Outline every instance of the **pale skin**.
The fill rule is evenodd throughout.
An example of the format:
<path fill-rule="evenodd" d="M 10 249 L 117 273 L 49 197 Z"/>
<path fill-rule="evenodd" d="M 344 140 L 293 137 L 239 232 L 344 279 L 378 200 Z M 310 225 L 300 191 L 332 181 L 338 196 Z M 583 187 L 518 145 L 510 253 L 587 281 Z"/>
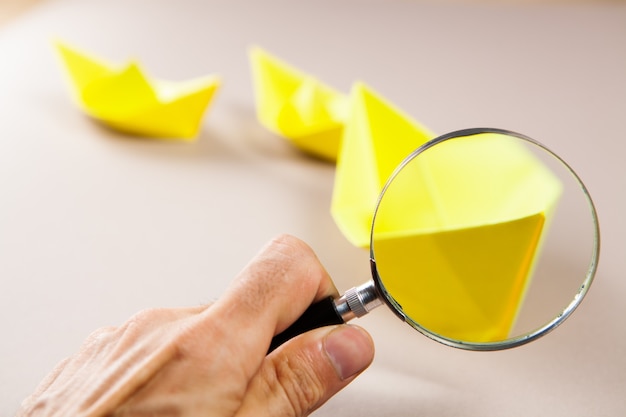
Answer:
<path fill-rule="evenodd" d="M 338 294 L 329 276 L 313 252 L 305 243 L 291 236 L 280 236 L 268 244 L 239 275 L 223 296 L 211 305 L 173 309 L 153 309 L 140 312 L 120 326 L 99 329 L 90 335 L 76 354 L 60 363 L 41 383 L 34 393 L 24 401 L 17 416 L 211 416 L 220 417 L 307 416 L 348 384 L 371 363 L 374 353 L 373 341 L 363 329 L 350 325 L 331 326 L 313 330 L 288 341 L 268 355 L 267 351 L 272 338 L 293 323 L 311 303 Z"/>

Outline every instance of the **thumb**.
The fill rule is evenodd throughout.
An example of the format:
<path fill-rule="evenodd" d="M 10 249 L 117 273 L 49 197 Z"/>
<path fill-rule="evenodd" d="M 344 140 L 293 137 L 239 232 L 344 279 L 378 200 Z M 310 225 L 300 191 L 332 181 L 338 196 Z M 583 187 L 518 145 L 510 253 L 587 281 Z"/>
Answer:
<path fill-rule="evenodd" d="M 282 416 L 299 417 L 306 416 L 326 402 L 331 397 L 347 385 L 373 361 L 374 347 L 371 337 L 360 327 L 349 325 L 340 325 L 313 330 L 288 341 L 266 357 L 259 371 L 251 382 L 242 405 L 237 416 Z"/>

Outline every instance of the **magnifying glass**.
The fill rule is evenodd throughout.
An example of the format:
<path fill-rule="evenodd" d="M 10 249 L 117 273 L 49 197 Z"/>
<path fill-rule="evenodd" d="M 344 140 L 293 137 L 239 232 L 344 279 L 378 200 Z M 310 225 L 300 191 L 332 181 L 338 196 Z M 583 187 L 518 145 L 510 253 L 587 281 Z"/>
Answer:
<path fill-rule="evenodd" d="M 409 155 L 394 171 L 382 189 L 372 217 L 370 248 L 372 279 L 349 290 L 337 299 L 330 298 L 314 304 L 288 329 L 273 338 L 270 351 L 294 336 L 317 327 L 343 323 L 366 314 L 378 306 L 385 305 L 410 326 L 431 339 L 452 347 L 473 350 L 500 350 L 525 344 L 547 334 L 570 316 L 588 292 L 598 265 L 600 243 L 599 224 L 594 204 L 584 183 L 566 162 L 542 144 L 527 136 L 506 130 L 490 128 L 475 128 L 448 133 L 425 143 Z"/>

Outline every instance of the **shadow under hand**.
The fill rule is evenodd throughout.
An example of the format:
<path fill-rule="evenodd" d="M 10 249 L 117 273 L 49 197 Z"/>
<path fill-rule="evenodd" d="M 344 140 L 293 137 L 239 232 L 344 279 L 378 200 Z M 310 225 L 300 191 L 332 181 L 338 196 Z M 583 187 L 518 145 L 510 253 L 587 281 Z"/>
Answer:
<path fill-rule="evenodd" d="M 436 417 L 457 416 L 460 409 L 465 410 L 467 415 L 473 415 L 471 408 L 476 406 L 476 402 L 467 392 L 455 387 L 442 385 L 413 376 L 382 368 L 373 367 L 362 375 L 347 389 L 331 399 L 328 403 L 317 412 L 316 416 L 369 417 L 392 416 Z"/>

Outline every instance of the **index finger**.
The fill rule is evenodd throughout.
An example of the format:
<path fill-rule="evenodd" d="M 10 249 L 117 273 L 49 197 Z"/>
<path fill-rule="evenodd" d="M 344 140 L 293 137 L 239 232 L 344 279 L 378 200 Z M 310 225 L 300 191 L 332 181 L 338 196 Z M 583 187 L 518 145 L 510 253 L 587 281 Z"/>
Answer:
<path fill-rule="evenodd" d="M 304 242 L 292 236 L 282 235 L 269 242 L 253 260 L 247 265 L 227 291 L 206 313 L 214 318 L 218 315 L 221 325 L 228 327 L 228 333 L 233 335 L 238 349 L 260 350 L 264 356 L 273 336 L 283 331 L 299 317 L 312 303 L 331 296 L 338 296 L 337 289 L 312 249 Z"/>

